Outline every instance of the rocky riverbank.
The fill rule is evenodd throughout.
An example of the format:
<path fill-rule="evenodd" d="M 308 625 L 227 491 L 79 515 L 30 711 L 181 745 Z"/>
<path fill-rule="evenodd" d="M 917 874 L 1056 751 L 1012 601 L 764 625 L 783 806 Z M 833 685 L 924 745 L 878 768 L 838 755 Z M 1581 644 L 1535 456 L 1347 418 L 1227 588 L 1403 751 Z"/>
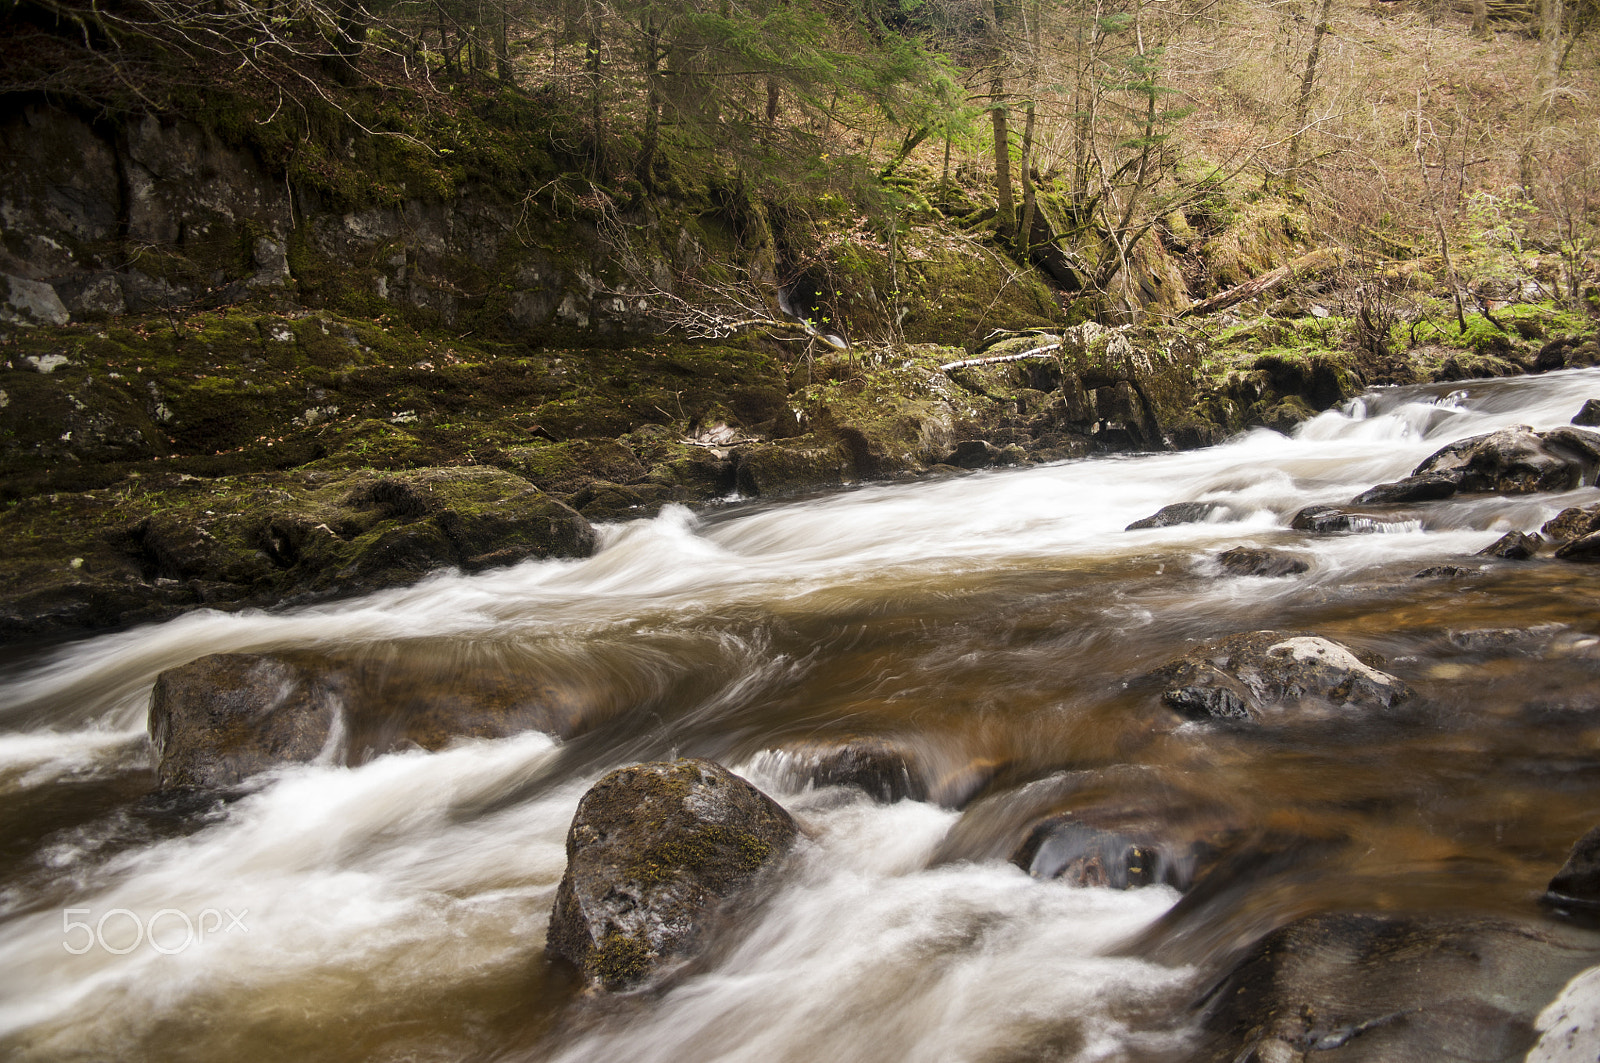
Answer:
<path fill-rule="evenodd" d="M 648 341 L 605 349 L 545 349 L 453 341 L 384 319 L 360 320 L 319 312 L 276 314 L 238 311 L 17 330 L 8 337 L 0 380 L 0 530 L 12 560 L 0 582 L 0 637 L 15 640 L 150 621 L 196 607 L 266 606 L 358 593 L 412 581 L 442 566 L 476 570 L 533 557 L 586 555 L 596 542 L 592 524 L 652 516 L 665 504 L 708 505 L 887 480 L 1123 452 L 1205 446 L 1254 423 L 1282 428 L 1352 395 L 1363 383 L 1358 362 L 1218 348 L 1177 330 L 1111 329 L 1089 322 L 1061 332 L 1024 334 L 990 346 L 975 361 L 967 351 L 930 345 L 867 349 L 820 358 L 786 356 L 769 342 L 725 345 Z"/>

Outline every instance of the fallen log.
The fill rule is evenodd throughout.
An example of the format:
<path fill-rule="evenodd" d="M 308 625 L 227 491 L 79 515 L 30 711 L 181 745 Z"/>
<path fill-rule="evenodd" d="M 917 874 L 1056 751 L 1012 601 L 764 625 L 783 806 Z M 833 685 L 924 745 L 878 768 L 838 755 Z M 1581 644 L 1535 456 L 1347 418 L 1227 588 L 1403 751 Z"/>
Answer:
<path fill-rule="evenodd" d="M 1313 251 L 1286 265 L 1258 276 L 1192 305 L 1179 313 L 1179 317 L 1201 316 L 1222 310 L 1259 295 L 1268 293 L 1284 286 L 1294 280 L 1303 279 L 1341 265 L 1344 255 L 1339 249 L 1324 248 Z"/>
<path fill-rule="evenodd" d="M 1060 340 L 1046 345 L 1017 353 L 995 356 L 966 359 L 943 364 L 938 367 L 938 371 L 945 372 L 956 369 L 974 366 L 996 364 L 1046 356 L 1058 350 L 1062 345 Z"/>

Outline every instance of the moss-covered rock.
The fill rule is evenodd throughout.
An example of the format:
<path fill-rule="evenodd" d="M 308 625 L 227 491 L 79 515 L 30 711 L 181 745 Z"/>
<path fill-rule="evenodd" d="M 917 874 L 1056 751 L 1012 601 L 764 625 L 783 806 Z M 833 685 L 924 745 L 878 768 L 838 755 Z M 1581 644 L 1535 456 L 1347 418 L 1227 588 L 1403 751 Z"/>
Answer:
<path fill-rule="evenodd" d="M 150 619 L 200 605 L 267 604 L 290 597 L 343 595 L 414 580 L 443 564 L 474 570 L 533 558 L 583 556 L 594 550 L 594 533 L 582 515 L 512 474 L 494 468 L 458 467 L 387 473 L 339 474 L 315 471 L 259 474 L 212 481 L 182 474 L 140 476 L 121 487 L 71 494 L 38 496 L 14 502 L 0 512 L 0 533 L 12 547 L 12 563 L 0 577 L 0 633 L 12 638 Z"/>
<path fill-rule="evenodd" d="M 574 964 L 587 979 L 609 990 L 627 989 L 659 976 L 684 960 L 703 942 L 708 923 L 727 899 L 749 888 L 757 874 L 792 847 L 799 831 L 790 815 L 749 783 L 710 761 L 684 759 L 618 769 L 597 782 L 580 801 L 566 840 L 568 864 L 555 898 L 547 936 L 547 952 Z"/>

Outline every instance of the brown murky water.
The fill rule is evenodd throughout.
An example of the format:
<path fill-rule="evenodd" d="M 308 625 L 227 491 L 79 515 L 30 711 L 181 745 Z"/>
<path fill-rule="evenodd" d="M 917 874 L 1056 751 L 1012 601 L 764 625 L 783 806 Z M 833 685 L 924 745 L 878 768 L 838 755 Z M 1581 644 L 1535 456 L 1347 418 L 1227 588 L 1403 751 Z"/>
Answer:
<path fill-rule="evenodd" d="M 1541 919 L 1536 900 L 1572 842 L 1600 817 L 1600 565 L 1487 562 L 1471 555 L 1510 528 L 1531 530 L 1566 506 L 1600 500 L 1600 491 L 1430 503 L 1377 534 L 1313 537 L 1286 530 L 1291 513 L 1402 476 L 1440 445 L 1506 424 L 1561 425 L 1600 387 L 1600 371 L 1380 394 L 1353 412 L 1323 415 L 1293 440 L 1262 433 L 1213 450 L 989 474 L 615 526 L 597 557 L 433 581 L 362 600 L 284 614 L 201 615 L 67 646 L 9 664 L 0 713 L 0 1052 L 19 1059 L 596 1060 L 1182 1060 L 1192 1043 L 1190 1003 L 1232 951 L 1296 916 L 1323 910 L 1466 911 Z M 677 754 L 714 757 L 774 793 L 809 830 L 775 894 L 715 942 L 694 973 L 662 994 L 592 1001 L 541 952 L 567 824 L 582 790 L 612 766 Z M 230 804 L 155 799 L 142 715 L 155 673 L 208 652 L 317 647 L 467 685 L 490 673 L 559 685 L 600 723 L 564 745 L 537 734 L 279 771 Z M 1160 705 L 1144 675 L 1199 641 L 1262 628 L 1310 631 L 1380 655 L 1420 695 L 1396 710 L 1252 729 L 1185 723 Z M 1034 880 L 1006 860 L 1039 815 L 1091 803 L 1163 826 L 1216 831 L 1267 857 L 1187 902 L 1165 885 L 1117 892 Z M 976 799 L 961 812 L 913 801 L 876 805 L 850 790 L 798 788 L 776 748 L 862 734 L 899 740 Z M 1224 578 L 1214 556 L 1235 544 L 1274 546 L 1306 559 L 1310 572 L 1289 579 Z M 1140 532 L 1121 529 L 1166 504 L 1196 498 L 1226 503 L 1231 520 Z M 1457 578 L 1412 578 L 1441 562 L 1469 570 Z"/>

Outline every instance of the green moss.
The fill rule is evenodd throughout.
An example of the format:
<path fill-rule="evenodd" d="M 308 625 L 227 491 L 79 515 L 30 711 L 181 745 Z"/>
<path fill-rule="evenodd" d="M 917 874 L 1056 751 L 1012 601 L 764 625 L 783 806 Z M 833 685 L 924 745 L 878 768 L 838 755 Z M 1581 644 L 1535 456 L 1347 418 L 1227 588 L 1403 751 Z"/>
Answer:
<path fill-rule="evenodd" d="M 597 976 L 608 989 L 626 988 L 639 982 L 649 973 L 651 961 L 656 955 L 645 943 L 620 931 L 612 930 L 603 939 L 595 950 L 593 964 Z"/>
<path fill-rule="evenodd" d="M 628 877 L 644 886 L 660 885 L 685 876 L 703 881 L 715 888 L 721 883 L 748 875 L 761 867 L 773 854 L 773 846 L 748 832 L 717 824 L 710 824 L 649 847 L 627 871 Z"/>

